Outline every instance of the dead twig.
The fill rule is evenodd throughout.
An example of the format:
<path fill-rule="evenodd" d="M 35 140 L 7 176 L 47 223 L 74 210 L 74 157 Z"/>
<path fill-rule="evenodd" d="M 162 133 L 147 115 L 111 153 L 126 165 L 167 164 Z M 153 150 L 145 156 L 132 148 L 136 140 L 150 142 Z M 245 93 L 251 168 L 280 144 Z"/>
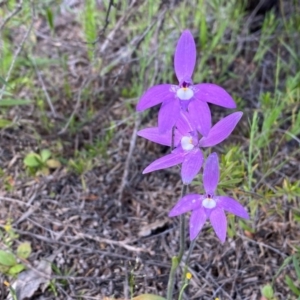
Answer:
<path fill-rule="evenodd" d="M 258 245 L 259 246 L 269 249 L 274 252 L 280 255 L 281 257 L 286 258 L 287 256 L 287 255 L 274 247 L 273 247 L 262 242 L 259 242 L 238 233 L 237 232 L 237 236 L 241 237 L 241 238 L 254 243 Z"/>
<path fill-rule="evenodd" d="M 88 239 L 93 240 L 100 243 L 105 243 L 110 245 L 114 245 L 125 248 L 126 249 L 133 252 L 146 252 L 152 254 L 150 255 L 154 255 L 153 251 L 148 250 L 150 249 L 145 249 L 133 246 L 131 246 L 126 243 L 130 242 L 125 240 L 123 241 L 117 241 L 104 238 L 99 238 L 101 237 L 94 236 L 87 234 L 76 232 L 77 235 L 76 238 L 83 239 Z"/>
<path fill-rule="evenodd" d="M 110 41 L 114 40 L 114 37 L 116 33 L 122 26 L 135 10 L 133 10 L 133 8 L 135 5 L 137 1 L 138 0 L 133 0 L 130 5 L 128 9 L 119 20 L 116 24 L 113 29 L 108 35 L 106 39 L 103 43 L 100 49 L 100 54 L 105 53 L 105 51 Z"/>
<path fill-rule="evenodd" d="M 15 203 L 25 206 L 32 206 L 32 207 L 34 206 L 28 203 L 17 199 L 6 197 L 4 197 L 0 196 L 0 201 L 3 201 Z"/>
<path fill-rule="evenodd" d="M 56 111 L 53 105 L 48 92 L 46 88 L 45 84 L 40 71 L 38 69 L 35 61 L 35 57 L 34 59 L 33 57 L 29 59 L 34 67 L 36 73 L 38 77 L 38 79 L 42 87 L 42 89 L 44 93 L 48 104 L 51 110 L 52 114 L 56 119 L 57 116 Z"/>
<path fill-rule="evenodd" d="M 119 190 L 118 205 L 121 206 L 121 202 L 124 190 L 127 183 L 127 180 L 129 172 L 131 159 L 136 142 L 137 136 L 137 132 L 141 121 L 141 117 L 140 114 L 138 114 L 135 119 L 135 123 L 133 131 L 130 142 L 130 145 L 128 153 L 124 167 L 123 175 L 122 177 L 122 181 Z"/>
<path fill-rule="evenodd" d="M 28 231 L 18 230 L 20 229 L 14 228 L 13 228 L 16 233 L 21 234 L 25 236 L 30 236 L 42 241 L 49 243 L 51 245 L 57 244 L 58 245 L 70 247 L 75 249 L 87 251 L 89 253 L 91 253 L 91 248 L 74 245 L 72 243 L 68 242 L 64 242 L 60 241 L 40 235 L 32 233 Z M 107 257 L 117 258 L 122 260 L 131 261 L 136 261 L 136 258 L 129 256 L 114 253 L 110 251 L 104 251 L 96 249 L 93 249 L 93 253 Z M 146 260 L 142 263 L 149 265 L 156 265 L 156 266 L 169 268 L 171 264 L 167 264 L 161 261 L 147 260 Z M 5 227 L 0 224 L 0 228 L 4 228 Z"/>

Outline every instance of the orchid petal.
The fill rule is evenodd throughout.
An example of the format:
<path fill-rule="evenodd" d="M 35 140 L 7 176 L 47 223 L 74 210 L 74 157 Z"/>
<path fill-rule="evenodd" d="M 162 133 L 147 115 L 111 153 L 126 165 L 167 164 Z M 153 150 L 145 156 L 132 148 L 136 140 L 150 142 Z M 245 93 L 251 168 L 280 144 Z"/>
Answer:
<path fill-rule="evenodd" d="M 195 91 L 195 98 L 196 98 L 202 101 L 211 103 L 220 106 L 228 108 L 236 108 L 236 105 L 234 101 L 230 95 L 221 87 L 217 85 L 208 83 L 204 83 L 200 84 L 194 85 Z"/>
<path fill-rule="evenodd" d="M 174 59 L 174 67 L 177 78 L 180 83 L 186 80 L 190 80 L 192 76 L 194 69 L 196 61 L 196 47 L 194 39 L 190 31 L 185 30 L 181 35 L 178 41 L 175 52 Z"/>
<path fill-rule="evenodd" d="M 192 121 L 196 126 L 198 131 L 204 136 L 208 135 L 211 128 L 211 114 L 210 109 L 207 103 L 199 100 L 195 99 L 190 102 L 190 103 L 188 107 L 190 117 Z"/>
<path fill-rule="evenodd" d="M 190 117 L 187 112 L 181 110 L 180 112 L 180 116 L 177 121 L 176 126 L 178 130 L 181 134 L 183 136 L 190 132 L 194 131 L 195 130 L 195 126 L 192 121 Z"/>
<path fill-rule="evenodd" d="M 225 241 L 226 237 L 227 225 L 227 221 L 226 216 L 223 210 L 224 209 L 217 208 L 212 210 L 210 216 L 210 220 L 216 234 L 223 244 Z"/>
<path fill-rule="evenodd" d="M 172 153 L 162 157 L 158 159 L 153 162 L 147 167 L 144 169 L 143 174 L 145 174 L 154 171 L 167 168 L 174 166 L 183 162 L 184 158 L 184 154 L 183 152 L 180 152 L 176 153 Z"/>
<path fill-rule="evenodd" d="M 249 219 L 249 216 L 245 208 L 239 203 L 234 199 L 226 196 L 220 196 L 216 197 L 218 207 L 223 208 L 224 210 L 229 212 L 235 215 L 245 219 Z"/>
<path fill-rule="evenodd" d="M 160 132 L 163 133 L 167 131 L 172 129 L 172 128 L 176 123 L 180 115 L 180 107 L 179 100 L 174 98 L 173 99 L 169 99 L 163 102 L 163 103 L 160 109 L 158 117 L 158 127 Z"/>
<path fill-rule="evenodd" d="M 194 240 L 196 238 L 203 227 L 207 218 L 207 217 L 203 208 L 201 208 L 193 210 L 190 219 L 190 225 L 189 230 L 190 236 L 190 240 Z"/>
<path fill-rule="evenodd" d="M 190 184 L 200 170 L 203 162 L 203 156 L 202 151 L 198 148 L 196 149 L 191 151 L 186 155 L 182 164 L 181 173 L 182 180 L 184 184 Z"/>
<path fill-rule="evenodd" d="M 211 153 L 206 160 L 203 173 L 203 183 L 206 194 L 213 195 L 214 195 L 216 189 L 219 181 L 219 164 L 218 157 L 216 153 Z"/>
<path fill-rule="evenodd" d="M 232 132 L 241 118 L 243 114 L 242 112 L 236 112 L 229 115 L 221 120 L 213 126 L 206 137 L 201 138 L 199 143 L 200 147 L 211 147 L 218 144 L 227 138 Z"/>
<path fill-rule="evenodd" d="M 173 85 L 169 84 L 163 84 L 161 85 L 157 85 L 152 87 L 145 92 L 139 101 L 136 108 L 137 111 L 141 111 L 145 110 L 162 102 L 168 99 L 175 98 L 175 93 L 171 91 Z"/>
<path fill-rule="evenodd" d="M 177 203 L 171 210 L 169 213 L 169 217 L 172 217 L 180 215 L 187 212 L 201 207 L 201 203 L 204 197 L 197 194 L 189 194 L 180 199 Z"/>
<path fill-rule="evenodd" d="M 153 127 L 149 128 L 146 128 L 141 130 L 137 132 L 137 135 L 147 139 L 153 142 L 163 145 L 167 146 L 171 146 L 172 136 L 172 131 L 169 131 L 165 133 L 160 133 L 158 127 Z"/>

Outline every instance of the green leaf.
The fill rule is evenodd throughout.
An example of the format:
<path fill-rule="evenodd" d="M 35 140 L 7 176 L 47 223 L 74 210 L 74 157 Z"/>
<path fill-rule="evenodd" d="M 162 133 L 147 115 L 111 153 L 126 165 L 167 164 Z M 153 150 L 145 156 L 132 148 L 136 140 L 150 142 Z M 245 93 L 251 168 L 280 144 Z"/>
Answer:
<path fill-rule="evenodd" d="M 42 161 L 45 162 L 51 157 L 51 151 L 47 149 L 43 149 L 40 154 Z"/>
<path fill-rule="evenodd" d="M 254 233 L 255 231 L 254 229 L 250 227 L 247 223 L 240 219 L 238 222 L 242 229 L 251 232 L 249 233 Z"/>
<path fill-rule="evenodd" d="M 8 126 L 12 124 L 13 122 L 9 120 L 4 119 L 0 119 L 0 128 L 3 128 Z"/>
<path fill-rule="evenodd" d="M 290 255 L 289 257 L 285 258 L 284 262 L 283 263 L 276 273 L 272 280 L 272 285 L 274 285 L 275 280 L 279 275 L 284 268 L 291 262 L 292 258 Z"/>
<path fill-rule="evenodd" d="M 4 100 L 0 100 L 0 108 L 1 106 L 3 107 L 5 106 L 6 107 L 22 105 L 27 105 L 31 103 L 31 101 L 30 100 L 16 99 L 2 99 Z"/>
<path fill-rule="evenodd" d="M 144 294 L 140 295 L 136 297 L 133 298 L 133 300 L 166 300 L 166 299 L 160 296 L 159 296 L 152 294 Z"/>
<path fill-rule="evenodd" d="M 5 251 L 1 250 L 0 251 L 0 264 L 6 266 L 13 266 L 17 264 L 15 263 L 17 263 L 14 255 L 10 252 Z"/>
<path fill-rule="evenodd" d="M 272 286 L 269 284 L 265 285 L 262 289 L 262 295 L 268 299 L 269 299 L 273 298 L 274 294 L 274 292 Z"/>
<path fill-rule="evenodd" d="M 296 296 L 300 296 L 300 291 L 295 285 L 292 279 L 287 275 L 285 277 L 285 281 L 288 286 L 290 289 Z"/>
<path fill-rule="evenodd" d="M 8 85 L 8 84 L 3 77 L 0 76 L 0 83 L 2 83 L 4 85 Z"/>
<path fill-rule="evenodd" d="M 24 242 L 20 244 L 17 249 L 17 253 L 16 253 L 19 258 L 26 259 L 30 256 L 31 252 L 31 246 L 29 242 Z"/>
<path fill-rule="evenodd" d="M 10 275 L 16 275 L 18 274 L 25 269 L 25 266 L 22 264 L 17 264 L 15 265 L 9 269 L 7 273 Z"/>
<path fill-rule="evenodd" d="M 24 160 L 24 164 L 28 167 L 39 167 L 41 164 L 40 158 L 37 154 L 32 152 L 33 153 L 30 153 L 26 156 Z"/>
<path fill-rule="evenodd" d="M 54 31 L 54 21 L 53 14 L 52 10 L 48 7 L 46 10 L 46 13 L 49 26 L 52 31 Z"/>
<path fill-rule="evenodd" d="M 300 267 L 298 258 L 294 255 L 293 258 L 293 263 L 298 279 L 300 279 Z"/>
<path fill-rule="evenodd" d="M 0 264 L 0 275 L 1 273 L 4 274 L 8 272 L 6 271 L 8 271 L 10 267 L 8 266 L 4 266 Z"/>

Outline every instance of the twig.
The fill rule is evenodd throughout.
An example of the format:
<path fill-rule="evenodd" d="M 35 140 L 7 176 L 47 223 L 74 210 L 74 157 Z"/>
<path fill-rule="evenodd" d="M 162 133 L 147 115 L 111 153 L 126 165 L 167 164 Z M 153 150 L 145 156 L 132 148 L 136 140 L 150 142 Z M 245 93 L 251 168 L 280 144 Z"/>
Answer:
<path fill-rule="evenodd" d="M 132 8 L 133 8 L 137 1 L 138 0 L 133 0 L 130 5 L 130 6 L 126 12 L 124 12 L 123 16 L 122 16 L 114 27 L 114 28 L 108 35 L 106 39 L 103 43 L 100 49 L 100 53 L 104 53 L 109 43 L 109 42 L 113 40 L 116 33 L 119 29 L 130 16 L 133 12 Z"/>
<path fill-rule="evenodd" d="M 287 257 L 287 255 L 276 248 L 266 244 L 262 242 L 259 242 L 238 233 L 237 232 L 237 236 L 242 237 L 240 238 L 245 239 L 258 245 L 269 249 L 285 258 Z"/>
<path fill-rule="evenodd" d="M 29 204 L 28 203 L 17 199 L 5 197 L 0 196 L 0 201 L 5 201 L 15 203 L 29 207 L 28 206 L 34 207 L 33 205 Z"/>
<path fill-rule="evenodd" d="M 99 243 L 105 243 L 110 245 L 114 245 L 125 248 L 126 249 L 133 252 L 146 252 L 151 254 L 151 255 L 155 254 L 153 252 L 147 249 L 140 248 L 133 246 L 131 246 L 126 243 L 130 242 L 125 240 L 123 241 L 117 241 L 99 237 L 87 234 L 76 232 L 77 235 L 76 238 L 84 238 L 96 241 Z"/>
<path fill-rule="evenodd" d="M 49 243 L 50 245 L 54 245 L 55 244 L 69 247 L 75 249 L 87 251 L 89 253 L 94 253 L 105 256 L 106 257 L 111 257 L 121 259 L 127 261 L 136 261 L 136 258 L 133 257 L 120 254 L 117 254 L 111 251 L 106 251 L 95 249 L 93 249 L 72 244 L 72 242 L 64 242 L 60 241 L 50 238 L 48 238 L 42 235 L 32 233 L 32 232 L 20 230 L 16 228 L 13 228 L 14 231 L 19 234 L 36 238 L 39 240 Z M 164 267 L 168 268 L 171 266 L 161 261 L 156 261 L 147 259 L 142 262 L 147 265 L 156 265 L 160 267 Z M 0 224 L 0 228 L 4 229 L 4 226 Z"/>
<path fill-rule="evenodd" d="M 38 77 L 39 81 L 42 86 L 42 89 L 44 93 L 48 104 L 54 117 L 56 118 L 57 116 L 56 112 L 49 95 L 45 85 L 44 81 L 40 72 L 37 67 L 35 60 L 36 59 L 32 57 L 30 60 L 32 63 L 34 67 L 36 73 Z"/>
<path fill-rule="evenodd" d="M 23 0 L 20 0 L 19 3 L 17 3 L 15 8 L 4 20 L 1 24 L 0 27 L 0 31 L 2 31 L 2 30 L 7 23 L 8 23 L 10 19 L 16 15 L 22 8 L 23 4 Z M 0 4 L 2 4 L 1 2 Z"/>
<path fill-rule="evenodd" d="M 215 291 L 214 289 L 214 294 L 217 292 L 222 291 L 224 295 L 227 297 L 223 299 L 233 300 L 233 299 L 223 288 L 223 287 L 226 283 L 226 281 L 220 285 L 218 283 L 215 279 L 214 276 L 210 275 L 212 274 L 206 270 L 201 264 L 197 264 L 198 268 L 205 274 L 206 274 L 206 277 L 205 277 L 201 276 L 203 280 L 205 280 L 207 285 L 211 285 L 212 282 L 216 287 Z M 188 272 L 191 273 L 195 281 L 195 278 L 199 278 L 196 276 L 198 276 L 200 272 L 196 272 L 190 267 L 188 267 Z M 210 279 L 210 281 L 206 278 L 208 276 Z M 197 283 L 198 285 L 199 287 L 199 283 Z M 196 295 L 193 296 L 197 296 L 197 293 Z M 231 280 L 230 278 L 229 280 Z"/>
<path fill-rule="evenodd" d="M 121 206 L 121 202 L 125 186 L 126 186 L 129 172 L 131 159 L 136 142 L 137 136 L 138 127 L 139 127 L 141 121 L 141 117 L 139 113 L 135 118 L 135 123 L 133 132 L 131 138 L 130 145 L 124 168 L 121 185 L 120 184 L 118 200 L 118 205 Z"/>
<path fill-rule="evenodd" d="M 32 18 L 31 23 L 22 40 L 20 44 L 15 52 L 10 66 L 6 76 L 5 80 L 7 83 L 9 79 L 14 66 L 17 58 L 21 51 L 25 42 L 27 39 L 33 27 L 34 19 L 34 10 L 32 5 Z M 0 101 L 6 88 L 6 85 L 3 85 L 3 86 L 0 93 Z"/>

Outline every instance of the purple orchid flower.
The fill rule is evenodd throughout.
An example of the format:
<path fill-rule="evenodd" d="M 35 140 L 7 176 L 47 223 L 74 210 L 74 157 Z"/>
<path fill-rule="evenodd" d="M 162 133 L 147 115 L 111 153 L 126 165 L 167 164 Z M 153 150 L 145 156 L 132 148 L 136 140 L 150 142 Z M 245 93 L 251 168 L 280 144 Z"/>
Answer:
<path fill-rule="evenodd" d="M 225 241 L 227 228 L 227 219 L 224 211 L 227 211 L 235 215 L 245 219 L 249 219 L 249 216 L 244 207 L 235 200 L 227 196 L 216 196 L 215 193 L 219 180 L 219 165 L 217 153 L 213 153 L 207 158 L 203 174 L 203 182 L 205 191 L 205 195 L 194 194 L 190 194 L 183 197 L 179 201 L 172 209 L 169 214 L 169 217 L 177 216 L 192 210 L 192 213 L 190 219 L 190 238 L 191 240 L 195 239 L 201 230 L 207 219 L 210 219 L 212 225 L 216 234 L 222 243 Z"/>
<path fill-rule="evenodd" d="M 166 84 L 156 85 L 147 90 L 137 105 L 137 111 L 142 111 L 158 104 L 162 103 L 158 118 L 158 127 L 161 133 L 168 131 L 175 125 L 180 115 L 180 110 L 188 110 L 190 116 L 195 124 L 197 129 L 203 136 L 207 136 L 211 126 L 211 113 L 207 102 L 228 108 L 235 108 L 236 104 L 229 94 L 224 89 L 217 85 L 208 83 L 203 83 L 194 85 L 191 78 L 193 73 L 196 61 L 196 46 L 192 35 L 189 30 L 185 30 L 179 39 L 176 48 L 174 58 L 174 69 L 180 85 Z"/>
<path fill-rule="evenodd" d="M 174 137 L 174 144 L 176 147 L 171 153 L 156 160 L 143 170 L 143 174 L 162 169 L 168 168 L 182 163 L 181 174 L 182 180 L 184 184 L 190 184 L 200 170 L 204 159 L 203 154 L 199 147 L 211 147 L 217 145 L 228 137 L 231 133 L 241 118 L 243 114 L 242 112 L 235 112 L 224 118 L 213 126 L 206 137 L 199 139 L 197 131 L 193 131 L 193 125 L 190 121 L 186 112 L 181 112 L 181 115 L 178 122 L 177 121 Z M 163 134 L 160 133 L 159 128 L 155 127 L 144 129 L 138 132 L 138 135 L 154 142 L 171 147 L 172 137 L 170 130 Z"/>

